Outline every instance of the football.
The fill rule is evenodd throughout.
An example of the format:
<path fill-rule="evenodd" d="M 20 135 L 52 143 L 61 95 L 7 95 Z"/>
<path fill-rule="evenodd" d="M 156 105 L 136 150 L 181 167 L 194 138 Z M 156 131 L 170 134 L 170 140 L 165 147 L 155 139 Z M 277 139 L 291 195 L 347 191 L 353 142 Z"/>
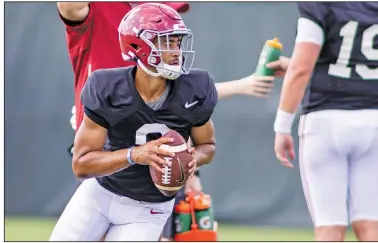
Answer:
<path fill-rule="evenodd" d="M 192 155 L 188 151 L 187 143 L 183 137 L 177 132 L 173 130 L 171 130 L 162 136 L 164 137 L 171 137 L 175 140 L 173 142 L 161 145 L 160 148 L 174 153 L 176 154 L 173 158 L 169 157 L 161 157 L 164 159 L 172 162 L 172 167 L 160 165 L 163 170 L 163 174 L 150 166 L 150 174 L 155 185 L 163 195 L 168 196 L 172 196 L 179 190 L 183 187 L 189 175 L 188 172 L 188 164 L 192 159 Z"/>

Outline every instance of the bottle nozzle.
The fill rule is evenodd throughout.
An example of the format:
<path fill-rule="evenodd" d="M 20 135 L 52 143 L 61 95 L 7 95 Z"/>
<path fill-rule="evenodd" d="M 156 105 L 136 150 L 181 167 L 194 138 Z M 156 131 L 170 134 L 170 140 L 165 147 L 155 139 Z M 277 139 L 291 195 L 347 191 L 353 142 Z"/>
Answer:
<path fill-rule="evenodd" d="M 269 40 L 265 43 L 268 45 L 274 48 L 278 49 L 282 49 L 283 47 L 282 43 L 280 43 L 278 38 L 276 37 L 275 37 L 271 40 Z"/>

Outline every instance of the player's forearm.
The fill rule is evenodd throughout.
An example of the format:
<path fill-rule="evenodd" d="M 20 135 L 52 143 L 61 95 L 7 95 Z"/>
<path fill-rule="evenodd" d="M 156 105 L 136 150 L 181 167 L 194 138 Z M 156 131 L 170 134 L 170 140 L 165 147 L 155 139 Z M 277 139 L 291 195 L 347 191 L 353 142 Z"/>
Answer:
<path fill-rule="evenodd" d="M 107 175 L 111 174 L 117 171 L 128 167 L 129 165 L 127 158 L 127 149 L 121 149 L 123 150 L 112 151 L 114 152 L 106 151 L 93 151 L 81 156 L 73 156 L 73 170 L 75 175 L 80 178 L 88 178 Z"/>
<path fill-rule="evenodd" d="M 242 93 L 239 87 L 239 82 L 236 80 L 232 81 L 224 82 L 220 83 L 216 83 L 215 86 L 217 90 L 218 94 L 218 100 L 224 99 L 224 98 L 238 94 Z"/>
<path fill-rule="evenodd" d="M 285 78 L 283 85 L 279 107 L 282 110 L 288 113 L 295 113 L 300 104 L 304 94 L 308 81 L 310 77 L 311 73 L 306 70 L 297 69 L 289 72 Z"/>
<path fill-rule="evenodd" d="M 316 61 L 316 53 L 311 48 L 307 48 L 307 44 L 302 44 L 296 45 L 292 59 L 284 79 L 279 106 L 274 124 L 274 131 L 277 133 L 282 133 L 287 134 L 291 133 L 293 121 L 294 121 L 296 112 L 304 95 L 306 87 L 310 78 L 314 65 Z"/>
<path fill-rule="evenodd" d="M 197 163 L 198 168 L 199 167 L 206 164 L 210 163 L 212 161 L 215 154 L 215 144 L 203 144 L 195 146 L 195 155 Z"/>

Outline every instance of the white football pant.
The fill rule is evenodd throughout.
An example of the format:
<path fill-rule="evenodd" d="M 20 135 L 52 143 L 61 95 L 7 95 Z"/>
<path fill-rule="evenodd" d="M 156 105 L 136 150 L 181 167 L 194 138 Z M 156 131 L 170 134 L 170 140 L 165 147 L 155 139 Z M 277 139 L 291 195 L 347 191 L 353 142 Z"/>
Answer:
<path fill-rule="evenodd" d="M 174 199 L 170 201 L 162 203 L 150 203 L 137 201 L 129 198 L 117 195 L 103 188 L 94 178 L 83 181 L 69 202 L 54 229 L 49 241 L 99 241 L 103 235 L 107 232 L 105 241 L 158 241 L 159 237 L 168 218 L 172 212 L 174 204 Z"/>
<path fill-rule="evenodd" d="M 357 220 L 378 220 L 378 110 L 325 110 L 302 115 L 298 131 L 300 139 L 299 157 L 302 183 L 309 211 L 315 227 L 324 226 L 344 225 Z"/>

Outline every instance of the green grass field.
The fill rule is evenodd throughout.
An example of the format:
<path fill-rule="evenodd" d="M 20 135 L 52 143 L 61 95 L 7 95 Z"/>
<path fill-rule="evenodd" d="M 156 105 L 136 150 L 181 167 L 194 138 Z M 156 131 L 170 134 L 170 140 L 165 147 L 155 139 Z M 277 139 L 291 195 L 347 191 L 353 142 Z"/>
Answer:
<path fill-rule="evenodd" d="M 290 228 L 286 229 L 282 228 L 265 228 L 250 226 L 242 226 L 236 225 L 220 224 L 219 229 L 219 240 L 222 241 L 311 241 L 313 234 L 311 229 L 302 229 Z M 5 217 L 5 241 L 47 241 L 57 219 L 28 218 Z M 355 241 L 354 236 L 349 232 L 346 240 L 351 241 Z"/>

